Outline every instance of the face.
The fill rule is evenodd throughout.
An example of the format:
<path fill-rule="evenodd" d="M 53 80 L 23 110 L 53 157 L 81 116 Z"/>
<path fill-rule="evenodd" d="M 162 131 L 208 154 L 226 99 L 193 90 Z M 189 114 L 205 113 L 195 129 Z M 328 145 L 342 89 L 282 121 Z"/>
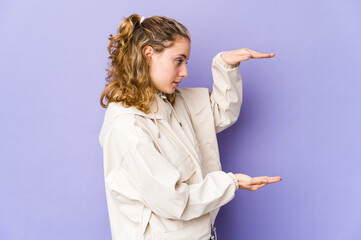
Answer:
<path fill-rule="evenodd" d="M 161 53 L 155 53 L 153 49 L 149 45 L 145 50 L 145 55 L 149 58 L 151 58 L 150 65 L 150 76 L 152 82 L 156 88 L 156 92 L 162 91 L 162 92 L 170 94 L 174 93 L 175 89 L 184 77 L 185 79 L 188 75 L 186 64 L 188 59 L 190 55 L 190 43 L 188 39 L 178 37 L 174 43 L 171 47 L 167 48 Z"/>

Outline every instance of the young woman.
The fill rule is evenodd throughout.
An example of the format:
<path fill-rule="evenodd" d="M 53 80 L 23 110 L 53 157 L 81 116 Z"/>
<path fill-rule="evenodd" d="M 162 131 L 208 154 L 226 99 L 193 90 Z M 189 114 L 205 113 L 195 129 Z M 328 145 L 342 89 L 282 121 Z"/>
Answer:
<path fill-rule="evenodd" d="M 246 48 L 219 53 L 214 57 L 212 65 L 213 81 L 213 93 L 207 88 L 176 88 L 182 79 L 188 76 L 186 64 L 190 56 L 190 46 L 191 36 L 185 27 L 173 19 L 159 16 L 146 18 L 133 14 L 122 22 L 116 35 L 110 35 L 108 48 L 110 61 L 107 78 L 107 84 L 101 96 L 101 105 L 107 109 L 99 138 L 104 154 L 104 167 L 106 194 L 112 235 L 113 240 L 152 239 L 177 239 L 198 240 L 211 239 L 214 221 L 220 207 L 234 198 L 235 192 L 238 188 L 254 191 L 268 184 L 280 181 L 281 177 L 252 177 L 242 174 L 225 173 L 221 169 L 216 134 L 230 126 L 237 120 L 240 110 L 242 98 L 242 81 L 238 68 L 240 62 L 253 58 L 269 58 L 275 55 L 259 53 Z"/>

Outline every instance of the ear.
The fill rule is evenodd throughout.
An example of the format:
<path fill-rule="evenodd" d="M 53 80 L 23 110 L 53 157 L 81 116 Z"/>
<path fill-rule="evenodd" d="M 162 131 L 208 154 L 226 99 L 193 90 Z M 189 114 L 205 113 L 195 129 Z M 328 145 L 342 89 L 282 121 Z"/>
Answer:
<path fill-rule="evenodd" d="M 153 48 L 150 46 L 146 46 L 143 51 L 144 51 L 144 55 L 146 59 L 148 64 L 150 64 L 152 60 L 152 58 L 154 54 L 155 53 Z"/>

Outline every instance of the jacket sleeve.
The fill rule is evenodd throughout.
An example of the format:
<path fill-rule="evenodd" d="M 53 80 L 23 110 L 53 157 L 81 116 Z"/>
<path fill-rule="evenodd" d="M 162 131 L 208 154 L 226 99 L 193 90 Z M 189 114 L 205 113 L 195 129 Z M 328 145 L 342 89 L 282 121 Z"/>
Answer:
<path fill-rule="evenodd" d="M 149 137 L 143 137 L 127 151 L 122 160 L 122 166 L 127 177 L 137 190 L 142 198 L 145 205 L 153 212 L 161 217 L 186 221 L 203 215 L 224 205 L 234 198 L 236 187 L 230 174 L 220 171 L 209 173 L 203 181 L 199 183 L 190 185 L 180 181 L 180 174 L 176 168 L 155 148 L 153 140 Z M 116 139 L 111 140 L 116 142 Z"/>
<path fill-rule="evenodd" d="M 239 64 L 235 65 L 229 65 L 224 62 L 223 61 L 220 56 L 222 52 L 219 52 L 213 59 L 212 63 L 213 85 L 213 90 L 210 94 L 210 98 L 211 106 L 214 118 L 216 133 L 220 132 L 227 128 L 237 121 L 239 115 L 242 102 L 242 79 L 238 68 Z"/>

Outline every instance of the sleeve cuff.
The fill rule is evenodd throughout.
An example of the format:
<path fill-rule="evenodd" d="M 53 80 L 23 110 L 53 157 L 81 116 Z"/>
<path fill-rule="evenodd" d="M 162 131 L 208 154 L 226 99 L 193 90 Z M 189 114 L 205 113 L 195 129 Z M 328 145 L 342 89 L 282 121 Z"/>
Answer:
<path fill-rule="evenodd" d="M 214 57 L 214 61 L 218 64 L 222 66 L 227 69 L 234 69 L 239 67 L 240 65 L 240 61 L 238 64 L 232 65 L 226 63 L 222 60 L 221 55 L 223 52 L 224 54 L 224 51 L 219 53 Z"/>
<path fill-rule="evenodd" d="M 236 177 L 232 172 L 228 172 L 227 174 L 232 178 L 235 185 L 235 190 L 236 192 L 239 188 L 239 184 L 238 181 Z"/>

